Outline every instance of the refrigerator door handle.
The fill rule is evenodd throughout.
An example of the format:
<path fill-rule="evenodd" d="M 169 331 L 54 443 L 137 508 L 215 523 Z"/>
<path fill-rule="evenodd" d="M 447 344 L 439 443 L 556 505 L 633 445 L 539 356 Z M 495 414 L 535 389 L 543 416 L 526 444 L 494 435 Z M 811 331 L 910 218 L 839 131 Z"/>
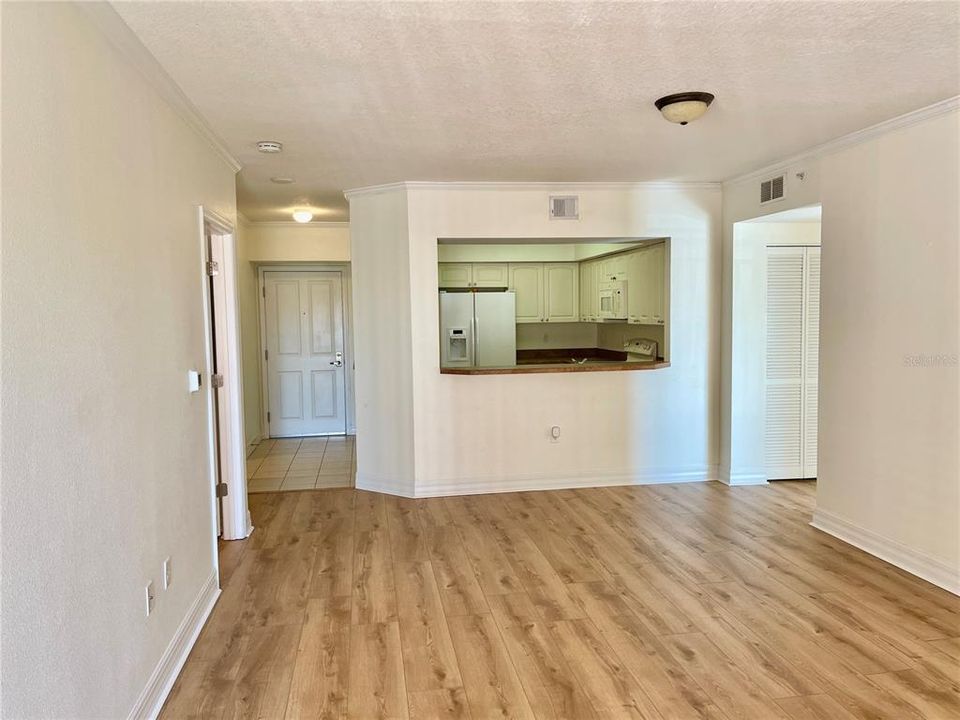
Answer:
<path fill-rule="evenodd" d="M 477 367 L 477 363 L 479 347 L 479 319 L 475 312 L 472 322 L 473 326 L 472 331 L 472 348 L 471 366 Z"/>

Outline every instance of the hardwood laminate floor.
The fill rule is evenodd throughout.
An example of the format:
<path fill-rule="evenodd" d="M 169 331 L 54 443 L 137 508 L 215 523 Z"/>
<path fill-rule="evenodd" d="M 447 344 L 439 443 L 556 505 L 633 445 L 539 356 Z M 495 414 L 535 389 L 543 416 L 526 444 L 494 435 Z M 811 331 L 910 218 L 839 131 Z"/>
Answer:
<path fill-rule="evenodd" d="M 221 545 L 222 594 L 163 709 L 161 718 L 528 718 L 696 720 L 903 720 L 960 718 L 960 599 L 810 527 L 815 484 L 794 482 L 733 489 L 717 483 L 605 488 L 411 500 L 349 489 L 257 494 L 249 498 L 256 530 L 249 540 Z"/>

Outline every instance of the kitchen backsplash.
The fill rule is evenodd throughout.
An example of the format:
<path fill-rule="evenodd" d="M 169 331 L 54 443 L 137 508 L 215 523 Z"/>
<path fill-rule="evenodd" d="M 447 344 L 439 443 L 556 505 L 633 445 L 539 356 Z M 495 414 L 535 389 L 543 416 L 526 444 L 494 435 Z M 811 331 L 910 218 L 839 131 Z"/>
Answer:
<path fill-rule="evenodd" d="M 569 348 L 590 348 L 597 347 L 598 337 L 597 325 L 592 323 L 537 323 L 527 324 L 517 324 L 516 346 L 518 350 Z"/>

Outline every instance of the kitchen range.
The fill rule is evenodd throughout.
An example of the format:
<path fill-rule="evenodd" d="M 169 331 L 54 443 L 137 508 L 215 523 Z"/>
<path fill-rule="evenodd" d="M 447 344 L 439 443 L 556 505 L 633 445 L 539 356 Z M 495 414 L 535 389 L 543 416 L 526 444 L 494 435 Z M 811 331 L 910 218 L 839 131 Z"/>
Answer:
<path fill-rule="evenodd" d="M 601 242 L 562 242 L 474 244 L 439 245 L 440 370 L 446 374 L 476 374 L 653 369 L 668 366 L 669 239 L 605 241 Z"/>

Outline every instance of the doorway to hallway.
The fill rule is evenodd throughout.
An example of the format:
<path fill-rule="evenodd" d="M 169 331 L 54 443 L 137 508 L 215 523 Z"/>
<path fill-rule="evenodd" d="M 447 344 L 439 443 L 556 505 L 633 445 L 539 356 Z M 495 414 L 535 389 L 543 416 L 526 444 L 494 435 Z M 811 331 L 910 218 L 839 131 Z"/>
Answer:
<path fill-rule="evenodd" d="M 813 479 L 817 478 L 819 303 L 821 207 L 817 205 L 785 210 L 733 223 L 733 270 L 729 284 L 731 311 L 729 379 L 730 447 L 730 484 L 758 484 L 772 480 Z"/>

